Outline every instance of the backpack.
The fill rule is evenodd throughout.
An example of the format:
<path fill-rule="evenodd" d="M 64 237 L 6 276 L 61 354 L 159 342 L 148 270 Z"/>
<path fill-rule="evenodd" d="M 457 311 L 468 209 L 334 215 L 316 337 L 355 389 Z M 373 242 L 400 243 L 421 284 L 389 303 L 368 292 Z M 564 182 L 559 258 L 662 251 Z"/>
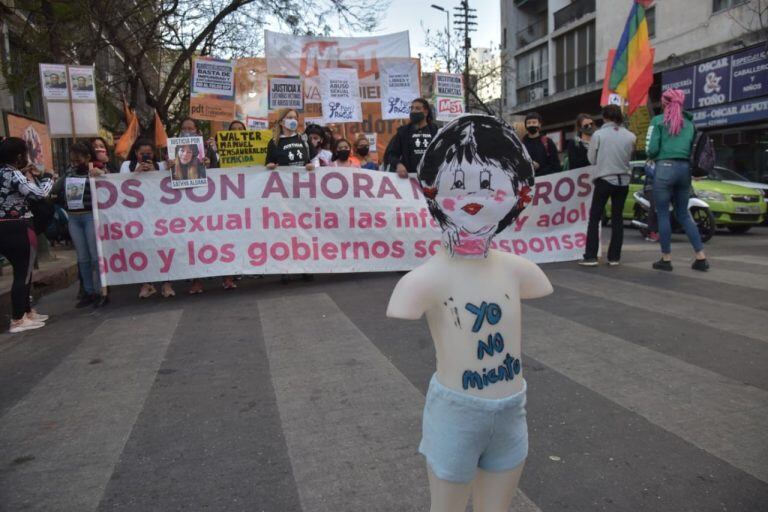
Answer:
<path fill-rule="evenodd" d="M 716 158 L 714 146 L 711 138 L 705 133 L 697 130 L 695 133 L 690 159 L 691 176 L 696 177 L 707 177 L 714 167 Z"/>

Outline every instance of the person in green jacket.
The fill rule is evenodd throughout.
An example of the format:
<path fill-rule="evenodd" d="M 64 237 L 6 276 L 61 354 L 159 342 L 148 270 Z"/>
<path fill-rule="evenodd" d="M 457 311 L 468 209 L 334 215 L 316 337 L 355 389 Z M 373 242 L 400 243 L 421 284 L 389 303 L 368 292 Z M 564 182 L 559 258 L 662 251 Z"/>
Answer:
<path fill-rule="evenodd" d="M 688 210 L 691 184 L 690 157 L 695 136 L 695 128 L 690 114 L 683 111 L 682 107 L 685 97 L 684 91 L 676 89 L 669 89 L 662 94 L 662 104 L 664 113 L 653 118 L 647 132 L 647 152 L 648 158 L 655 161 L 655 176 L 653 184 L 653 194 L 658 220 L 659 236 L 662 254 L 661 259 L 653 264 L 654 269 L 668 271 L 672 271 L 671 254 L 671 231 L 670 204 L 673 205 L 676 218 L 683 228 L 695 252 L 695 260 L 692 265 L 693 270 L 707 271 L 709 266 L 704 253 L 700 234 Z"/>

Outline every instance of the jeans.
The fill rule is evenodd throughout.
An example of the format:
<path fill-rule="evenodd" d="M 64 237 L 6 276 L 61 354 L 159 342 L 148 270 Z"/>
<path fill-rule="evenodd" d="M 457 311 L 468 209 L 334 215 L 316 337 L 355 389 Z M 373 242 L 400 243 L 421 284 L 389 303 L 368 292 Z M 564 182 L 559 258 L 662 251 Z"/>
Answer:
<path fill-rule="evenodd" d="M 658 220 L 661 249 L 663 254 L 671 254 L 671 222 L 669 205 L 673 205 L 675 217 L 683 228 L 691 244 L 696 252 L 703 251 L 703 245 L 699 231 L 692 218 L 688 209 L 688 203 L 690 196 L 691 178 L 689 162 L 684 160 L 661 160 L 656 163 L 656 172 L 653 187 L 653 192 Z"/>
<path fill-rule="evenodd" d="M 101 288 L 100 283 L 98 258 L 96 238 L 93 215 L 92 213 L 69 213 L 69 233 L 76 250 L 79 270 L 82 280 L 83 288 L 86 294 L 95 294 L 100 293 Z"/>
<path fill-rule="evenodd" d="M 611 239 L 608 252 L 608 261 L 620 261 L 623 241 L 623 211 L 628 191 L 628 186 L 619 186 L 613 185 L 598 177 L 594 183 L 594 189 L 588 224 L 586 248 L 584 256 L 585 259 L 593 259 L 597 258 L 599 247 L 599 233 L 600 225 L 608 199 L 611 199 Z"/>

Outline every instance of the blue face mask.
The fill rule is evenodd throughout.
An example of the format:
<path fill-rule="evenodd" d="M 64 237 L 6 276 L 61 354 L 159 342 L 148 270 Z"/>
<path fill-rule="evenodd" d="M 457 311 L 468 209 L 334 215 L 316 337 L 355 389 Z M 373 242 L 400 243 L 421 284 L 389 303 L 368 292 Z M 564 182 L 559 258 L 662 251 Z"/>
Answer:
<path fill-rule="evenodd" d="M 298 127 L 298 120 L 294 119 L 284 119 L 283 121 L 283 125 L 287 130 L 292 131 L 296 131 Z"/>

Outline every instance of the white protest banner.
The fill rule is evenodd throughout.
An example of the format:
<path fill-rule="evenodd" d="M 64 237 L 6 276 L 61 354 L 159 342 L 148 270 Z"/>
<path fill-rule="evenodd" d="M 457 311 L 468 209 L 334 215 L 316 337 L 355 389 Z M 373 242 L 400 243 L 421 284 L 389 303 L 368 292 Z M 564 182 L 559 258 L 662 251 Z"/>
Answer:
<path fill-rule="evenodd" d="M 332 273 L 410 270 L 441 249 L 440 233 L 427 208 L 416 179 L 401 179 L 391 173 L 378 173 L 358 169 L 322 168 L 311 171 L 296 169 L 269 172 L 261 168 L 210 169 L 207 187 L 173 190 L 168 176 L 162 173 L 114 174 L 92 179 L 91 186 L 96 192 L 95 214 L 100 265 L 104 285 L 111 285 L 241 274 Z M 592 195 L 592 167 L 549 175 L 537 179 L 531 204 L 514 223 L 492 241 L 493 248 L 518 254 L 538 263 L 581 259 L 585 245 L 589 203 Z"/>
<path fill-rule="evenodd" d="M 436 119 L 440 121 L 449 121 L 465 113 L 463 76 L 459 74 L 435 73 L 434 77 L 435 91 L 435 103 Z"/>
<path fill-rule="evenodd" d="M 39 65 L 40 75 L 44 99 L 49 100 L 69 100 L 69 92 L 67 84 L 67 66 L 62 64 L 46 64 L 42 63 Z"/>
<path fill-rule="evenodd" d="M 203 139 L 201 136 L 192 136 L 190 137 L 184 137 L 168 138 L 168 151 L 169 157 L 173 160 L 173 164 L 169 171 L 171 182 L 171 187 L 175 189 L 193 187 L 198 187 L 207 185 L 207 175 L 204 162 L 205 154 Z"/>
<path fill-rule="evenodd" d="M 383 61 L 379 63 L 380 77 L 382 92 L 381 104 L 382 120 L 409 118 L 411 102 L 420 96 L 419 86 L 418 67 L 417 63 L 409 60 L 403 61 Z"/>
<path fill-rule="evenodd" d="M 300 111 L 304 109 L 304 92 L 301 77 L 269 76 L 269 83 L 268 102 L 270 111 L 287 108 L 294 109 Z"/>
<path fill-rule="evenodd" d="M 360 99 L 358 74 L 356 69 L 344 68 L 329 68 L 320 70 L 322 111 L 324 124 L 354 122 L 362 122 L 362 111 Z"/>

